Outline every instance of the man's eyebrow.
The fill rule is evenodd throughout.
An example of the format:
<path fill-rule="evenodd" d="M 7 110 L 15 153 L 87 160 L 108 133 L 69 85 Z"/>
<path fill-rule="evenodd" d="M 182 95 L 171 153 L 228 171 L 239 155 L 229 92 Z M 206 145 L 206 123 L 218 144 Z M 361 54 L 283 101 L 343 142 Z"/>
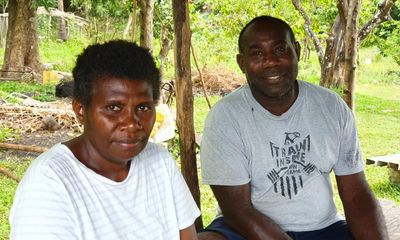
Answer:
<path fill-rule="evenodd" d="M 251 50 L 254 49 L 260 49 L 261 48 L 261 44 L 255 43 L 250 45 L 249 45 L 247 49 Z"/>

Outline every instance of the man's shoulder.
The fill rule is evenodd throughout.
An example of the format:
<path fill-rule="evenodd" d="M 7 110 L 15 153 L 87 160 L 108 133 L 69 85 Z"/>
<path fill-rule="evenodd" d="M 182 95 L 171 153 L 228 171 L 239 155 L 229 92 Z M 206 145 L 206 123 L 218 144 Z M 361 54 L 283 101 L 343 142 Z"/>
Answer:
<path fill-rule="evenodd" d="M 307 98 L 311 99 L 314 98 L 319 102 L 326 103 L 324 102 L 336 101 L 340 101 L 340 96 L 335 92 L 330 89 L 311 83 L 305 81 L 299 80 L 299 84 L 301 84 L 301 88 L 305 91 Z"/>
<path fill-rule="evenodd" d="M 250 91 L 248 87 L 248 85 L 244 85 L 235 90 L 222 98 L 212 107 L 211 111 L 218 112 L 225 111 L 231 109 L 236 110 L 245 103 L 246 95 L 247 95 L 247 91 Z"/>

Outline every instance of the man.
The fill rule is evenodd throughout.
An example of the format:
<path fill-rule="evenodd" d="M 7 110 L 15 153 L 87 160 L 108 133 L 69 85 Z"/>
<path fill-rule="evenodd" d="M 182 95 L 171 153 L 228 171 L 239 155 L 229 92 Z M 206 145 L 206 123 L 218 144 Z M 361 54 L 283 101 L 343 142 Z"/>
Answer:
<path fill-rule="evenodd" d="M 248 84 L 227 96 L 214 106 L 207 118 L 201 148 L 203 182 L 210 185 L 217 200 L 223 216 L 218 217 L 199 235 L 199 239 L 259 240 L 274 239 L 341 239 L 387 239 L 387 232 L 381 210 L 364 177 L 362 158 L 353 116 L 351 111 L 339 96 L 328 90 L 297 79 L 300 48 L 289 25 L 280 19 L 267 16 L 260 16 L 249 22 L 240 33 L 237 61 L 241 69 L 246 76 Z M 333 170 L 335 174 L 339 193 L 344 208 L 346 221 L 338 214 L 333 201 L 333 192 L 329 174 Z"/>
<path fill-rule="evenodd" d="M 84 126 L 84 130 L 81 135 L 67 142 L 57 144 L 37 158 L 26 173 L 17 190 L 10 216 L 11 240 L 28 240 L 63 239 L 69 240 L 88 239 L 104 240 L 117 239 L 134 239 L 197 240 L 194 222 L 200 213 L 180 172 L 167 150 L 153 143 L 148 142 L 156 117 L 155 106 L 160 95 L 160 83 L 159 72 L 151 55 L 147 50 L 129 42 L 119 40 L 90 46 L 78 57 L 73 73 L 74 81 L 74 89 L 72 107 L 77 117 Z"/>

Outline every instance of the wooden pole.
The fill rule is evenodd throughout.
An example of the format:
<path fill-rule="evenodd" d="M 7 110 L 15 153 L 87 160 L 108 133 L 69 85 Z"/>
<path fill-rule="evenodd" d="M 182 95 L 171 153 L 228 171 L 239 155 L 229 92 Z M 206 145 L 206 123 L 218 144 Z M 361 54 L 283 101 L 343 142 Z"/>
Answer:
<path fill-rule="evenodd" d="M 172 0 L 173 6 L 174 34 L 175 34 L 174 43 L 175 71 L 176 96 L 177 116 L 177 126 L 179 134 L 181 159 L 181 170 L 195 201 L 200 209 L 200 193 L 198 180 L 195 147 L 195 136 L 193 116 L 193 100 L 191 74 L 190 55 L 190 42 L 189 9 L 187 0 Z M 203 228 L 201 216 L 195 222 L 197 231 Z"/>
<path fill-rule="evenodd" d="M 136 24 L 137 8 L 137 0 L 133 0 L 133 6 L 132 23 L 132 42 L 136 42 Z"/>
<path fill-rule="evenodd" d="M 48 150 L 48 148 L 36 146 L 28 145 L 13 144 L 9 143 L 0 143 L 0 149 L 4 149 L 17 150 L 21 151 L 34 152 L 41 153 L 47 150 Z"/>
<path fill-rule="evenodd" d="M 16 181 L 17 183 L 20 182 L 20 179 L 16 176 L 10 171 L 7 169 L 0 167 L 0 175 L 3 175 Z"/>

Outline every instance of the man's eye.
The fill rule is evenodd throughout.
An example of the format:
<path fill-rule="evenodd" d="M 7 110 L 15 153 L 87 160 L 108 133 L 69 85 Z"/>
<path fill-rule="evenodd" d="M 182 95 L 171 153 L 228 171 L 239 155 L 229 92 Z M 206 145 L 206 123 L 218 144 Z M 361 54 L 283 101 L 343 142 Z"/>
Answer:
<path fill-rule="evenodd" d="M 262 56 L 263 54 L 263 52 L 258 50 L 256 51 L 254 51 L 250 52 L 250 55 L 253 56 Z"/>
<path fill-rule="evenodd" d="M 286 53 L 288 48 L 286 47 L 288 46 L 286 46 L 280 45 L 282 46 L 278 46 L 275 48 L 275 52 L 279 54 Z"/>
<path fill-rule="evenodd" d="M 118 106 L 115 105 L 111 105 L 107 107 L 107 110 L 112 111 L 119 111 L 122 109 Z"/>

